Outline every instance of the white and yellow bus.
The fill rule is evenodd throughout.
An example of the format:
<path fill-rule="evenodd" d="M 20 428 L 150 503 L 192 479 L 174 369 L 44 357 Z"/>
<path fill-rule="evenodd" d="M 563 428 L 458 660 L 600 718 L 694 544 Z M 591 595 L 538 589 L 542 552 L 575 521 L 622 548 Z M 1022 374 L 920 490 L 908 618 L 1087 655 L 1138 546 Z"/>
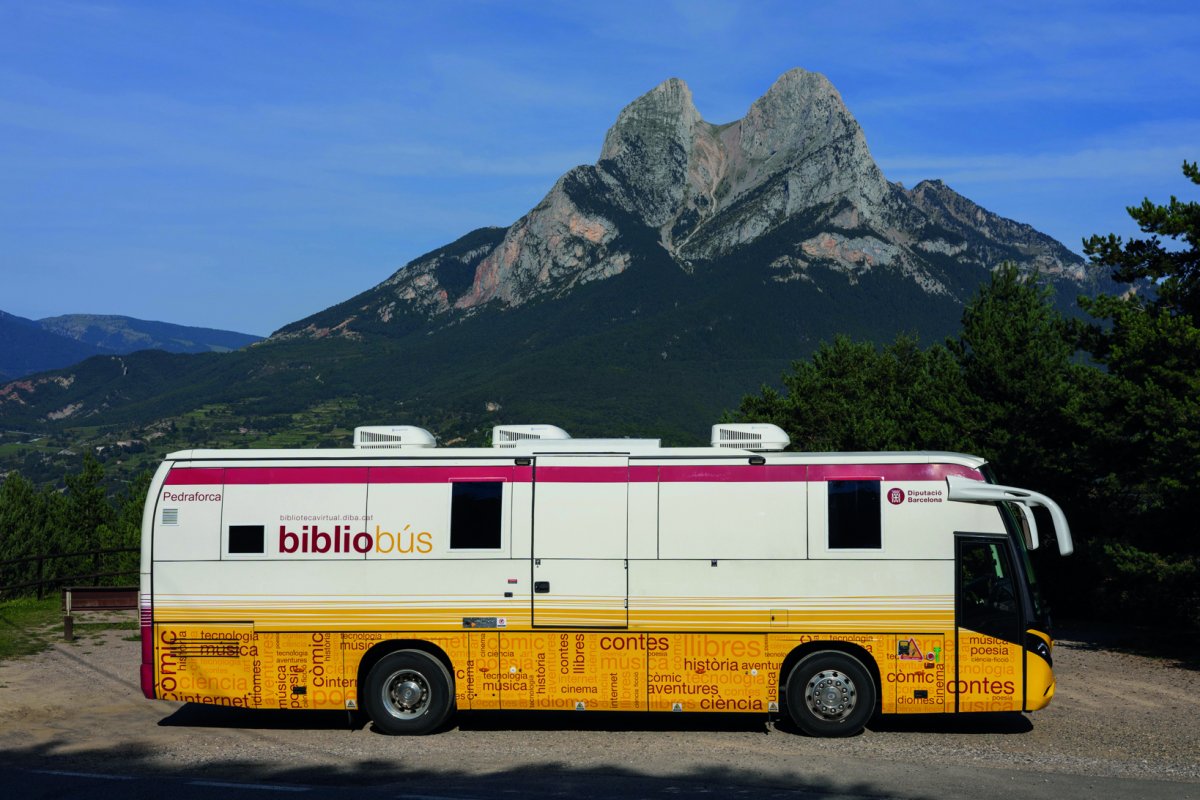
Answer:
<path fill-rule="evenodd" d="M 1039 541 L 1030 505 L 1048 508 L 1059 553 L 1071 553 L 1070 531 L 1059 507 L 1041 494 L 992 483 L 982 458 L 946 452 L 784 453 L 788 437 L 774 425 L 715 425 L 709 448 L 663 448 L 657 440 L 574 439 L 551 425 L 496 427 L 491 448 L 441 448 L 419 427 L 359 428 L 353 450 L 184 450 L 170 455 L 154 476 L 144 516 L 141 561 L 142 688 L 147 698 L 251 708 L 363 710 L 382 732 L 411 735 L 437 730 L 455 710 L 536 709 L 787 713 L 809 735 L 851 735 L 875 714 L 1033 711 L 1047 705 L 1054 692 L 1049 625 L 1027 554 Z"/>

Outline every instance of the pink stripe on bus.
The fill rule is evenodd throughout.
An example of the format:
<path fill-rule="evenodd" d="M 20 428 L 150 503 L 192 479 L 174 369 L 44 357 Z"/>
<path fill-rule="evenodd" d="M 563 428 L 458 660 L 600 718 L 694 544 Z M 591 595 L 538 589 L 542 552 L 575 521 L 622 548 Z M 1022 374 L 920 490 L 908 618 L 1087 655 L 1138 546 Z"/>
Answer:
<path fill-rule="evenodd" d="M 983 480 L 979 471 L 962 465 L 942 463 L 924 464 L 834 464 L 809 466 L 808 481 L 854 480 L 882 480 L 894 482 L 931 481 L 941 481 L 951 474 L 977 480 Z"/>
<path fill-rule="evenodd" d="M 143 694 L 146 699 L 156 699 L 156 693 L 154 679 L 154 664 L 140 664 L 140 683 Z"/>
<path fill-rule="evenodd" d="M 708 465 L 663 465 L 660 469 L 660 482 L 805 482 L 808 467 L 804 465 L 787 465 L 712 464 Z"/>
<path fill-rule="evenodd" d="M 367 483 L 367 467 L 246 467 L 244 468 L 226 468 L 225 473 L 225 485 L 273 485 L 296 484 L 356 484 Z"/>
<path fill-rule="evenodd" d="M 630 482 L 644 483 L 649 482 L 654 483 L 659 481 L 659 476 L 660 466 L 655 466 L 630 465 L 629 469 L 629 478 Z"/>
<path fill-rule="evenodd" d="M 224 468 L 174 468 L 169 472 L 165 481 L 165 485 L 221 485 L 223 481 Z"/>
<path fill-rule="evenodd" d="M 629 479 L 629 469 L 625 467 L 541 467 L 536 470 L 536 482 L 541 483 L 626 483 Z"/>
<path fill-rule="evenodd" d="M 509 482 L 514 480 L 514 467 L 506 466 L 473 467 L 468 466 L 456 466 L 452 467 L 370 467 L 369 482 L 375 484 L 443 483 L 455 481 L 474 482 L 490 481 L 499 482 Z"/>

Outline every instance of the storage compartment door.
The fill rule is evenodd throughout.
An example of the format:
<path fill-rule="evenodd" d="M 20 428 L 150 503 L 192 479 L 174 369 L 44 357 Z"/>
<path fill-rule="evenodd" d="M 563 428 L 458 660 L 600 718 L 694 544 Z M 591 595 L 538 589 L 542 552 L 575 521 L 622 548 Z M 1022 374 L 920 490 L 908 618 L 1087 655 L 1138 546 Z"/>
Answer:
<path fill-rule="evenodd" d="M 533 622 L 534 626 L 623 628 L 627 626 L 628 457 L 538 456 L 534 471 L 534 502 L 532 572 L 533 590 Z"/>

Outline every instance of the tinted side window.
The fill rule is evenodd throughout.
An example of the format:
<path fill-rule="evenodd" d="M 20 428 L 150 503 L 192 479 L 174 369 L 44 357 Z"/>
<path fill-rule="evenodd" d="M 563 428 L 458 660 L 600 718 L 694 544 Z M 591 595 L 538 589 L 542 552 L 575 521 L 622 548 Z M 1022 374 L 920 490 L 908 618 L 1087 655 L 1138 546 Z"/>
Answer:
<path fill-rule="evenodd" d="M 247 554 L 264 553 L 264 525 L 229 525 L 228 550 L 230 554 Z"/>
<path fill-rule="evenodd" d="M 847 480 L 843 481 L 828 481 L 828 503 L 829 549 L 881 549 L 881 529 L 880 480 Z"/>
<path fill-rule="evenodd" d="M 452 497 L 450 543 L 450 549 L 499 549 L 501 545 L 502 482 L 460 482 L 452 484 Z"/>
<path fill-rule="evenodd" d="M 1019 606 L 1007 547 L 1002 543 L 966 540 L 959 543 L 958 609 L 959 625 L 975 631 L 1015 642 L 1019 626 Z"/>

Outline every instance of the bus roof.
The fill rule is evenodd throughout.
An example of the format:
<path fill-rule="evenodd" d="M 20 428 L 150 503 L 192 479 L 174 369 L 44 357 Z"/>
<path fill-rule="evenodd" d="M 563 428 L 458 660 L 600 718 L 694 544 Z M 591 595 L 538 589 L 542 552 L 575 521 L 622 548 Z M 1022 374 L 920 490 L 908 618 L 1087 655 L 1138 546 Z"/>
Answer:
<path fill-rule="evenodd" d="M 533 441 L 508 447 L 466 448 L 454 447 L 421 447 L 385 449 L 326 448 L 302 449 L 195 449 L 172 452 L 165 459 L 169 461 L 355 461 L 361 462 L 384 461 L 465 460 L 530 458 L 539 456 L 602 455 L 625 456 L 649 461 L 666 460 L 739 459 L 761 457 L 773 464 L 951 463 L 977 470 L 986 463 L 985 459 L 969 454 L 940 451 L 818 452 L 760 452 L 724 447 L 666 447 L 645 444 L 649 440 L 629 440 L 611 439 L 599 440 L 573 439 L 564 441 Z"/>

